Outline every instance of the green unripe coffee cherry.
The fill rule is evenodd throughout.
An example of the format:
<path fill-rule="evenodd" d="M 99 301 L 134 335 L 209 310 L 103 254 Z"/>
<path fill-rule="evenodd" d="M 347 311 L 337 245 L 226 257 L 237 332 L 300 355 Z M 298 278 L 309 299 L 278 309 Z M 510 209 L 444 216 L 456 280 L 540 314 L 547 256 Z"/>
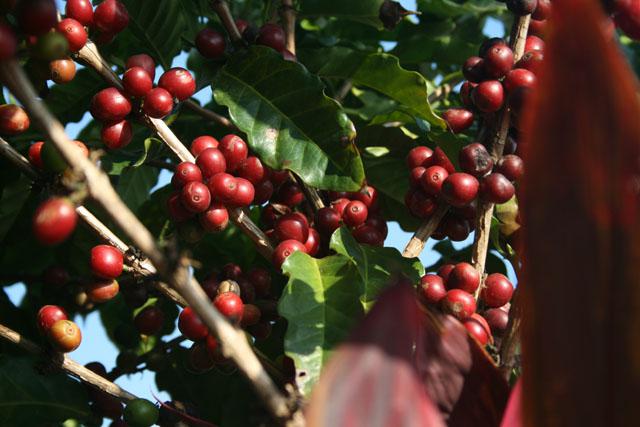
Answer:
<path fill-rule="evenodd" d="M 124 410 L 124 419 L 131 427 L 148 427 L 153 425 L 157 422 L 159 414 L 159 409 L 149 400 L 137 398 L 128 402 Z"/>
<path fill-rule="evenodd" d="M 50 32 L 41 36 L 36 43 L 33 51 L 34 57 L 46 61 L 51 61 L 65 58 L 68 54 L 68 50 L 69 48 L 67 39 L 61 34 L 57 32 Z"/>
<path fill-rule="evenodd" d="M 53 143 L 49 142 L 45 142 L 42 147 L 40 155 L 44 166 L 47 171 L 54 173 L 60 173 L 67 169 L 67 165 L 63 158 Z"/>

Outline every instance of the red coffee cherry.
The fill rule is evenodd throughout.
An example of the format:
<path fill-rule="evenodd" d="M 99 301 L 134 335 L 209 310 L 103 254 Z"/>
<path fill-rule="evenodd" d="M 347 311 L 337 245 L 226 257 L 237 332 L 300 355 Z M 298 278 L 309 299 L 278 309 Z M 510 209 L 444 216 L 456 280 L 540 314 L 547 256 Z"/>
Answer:
<path fill-rule="evenodd" d="M 26 35 L 40 36 L 46 33 L 57 24 L 57 8 L 54 0 L 21 0 L 17 5 L 15 13 L 19 26 Z"/>
<path fill-rule="evenodd" d="M 271 286 L 271 277 L 270 273 L 266 270 L 262 268 L 257 267 L 250 270 L 247 274 L 247 278 L 253 285 L 257 295 L 264 298 L 268 296 L 270 292 Z"/>
<path fill-rule="evenodd" d="M 202 172 L 199 167 L 195 164 L 191 162 L 182 162 L 176 166 L 171 182 L 174 188 L 181 189 L 185 185 L 190 182 L 195 181 L 202 182 L 203 178 Z"/>
<path fill-rule="evenodd" d="M 157 87 L 150 90 L 144 98 L 143 107 L 144 112 L 150 117 L 160 119 L 170 114 L 173 109 L 173 99 L 170 93 L 162 87 Z"/>
<path fill-rule="evenodd" d="M 535 74 L 528 70 L 522 68 L 518 68 L 510 71 L 504 80 L 504 88 L 508 93 L 512 93 L 518 89 L 522 87 L 529 88 L 535 88 L 537 81 Z"/>
<path fill-rule="evenodd" d="M 274 187 L 278 187 L 282 185 L 290 179 L 290 175 L 288 171 L 286 170 L 270 170 L 270 178 L 274 186 Z"/>
<path fill-rule="evenodd" d="M 449 174 L 455 173 L 456 169 L 444 151 L 439 147 L 435 147 L 433 152 L 432 165 L 437 165 L 442 167 L 446 169 Z"/>
<path fill-rule="evenodd" d="M 551 0 L 537 0 L 537 5 L 532 15 L 532 19 L 539 20 L 544 20 L 550 17 L 551 12 L 552 8 Z"/>
<path fill-rule="evenodd" d="M 240 297 L 236 294 L 232 292 L 224 292 L 224 293 L 217 295 L 214 301 L 214 305 L 218 311 L 231 321 L 237 323 L 241 321 L 243 314 L 243 303 Z"/>
<path fill-rule="evenodd" d="M 444 311 L 454 316 L 460 320 L 465 320 L 475 313 L 476 307 L 476 301 L 472 295 L 460 289 L 453 289 L 448 291 L 442 301 Z"/>
<path fill-rule="evenodd" d="M 506 44 L 505 40 L 499 37 L 493 37 L 491 38 L 485 39 L 482 43 L 479 49 L 479 53 L 480 57 L 484 57 L 491 48 L 497 45 L 506 45 Z"/>
<path fill-rule="evenodd" d="M 378 195 L 378 191 L 373 187 L 369 185 L 365 185 L 362 189 L 357 192 L 352 193 L 351 196 L 352 200 L 358 200 L 365 204 L 366 207 L 370 210 L 375 210 L 377 207 Z"/>
<path fill-rule="evenodd" d="M 437 209 L 437 201 L 436 197 L 427 194 L 420 189 L 410 190 L 410 191 L 405 198 L 405 203 L 411 214 L 419 218 L 424 219 L 428 218 Z"/>
<path fill-rule="evenodd" d="M 481 199 L 492 203 L 499 204 L 505 203 L 513 197 L 515 193 L 515 188 L 511 182 L 503 175 L 499 173 L 491 173 L 482 179 L 479 192 Z"/>
<path fill-rule="evenodd" d="M 90 262 L 91 270 L 94 276 L 106 279 L 113 279 L 117 277 L 122 273 L 124 260 L 123 254 L 115 247 L 108 245 L 99 245 L 92 248 Z"/>
<path fill-rule="evenodd" d="M 123 120 L 131 111 L 131 104 L 127 98 L 119 89 L 112 87 L 101 90 L 93 97 L 91 102 L 90 111 L 93 117 L 98 120 L 104 122 L 115 122 Z"/>
<path fill-rule="evenodd" d="M 412 148 L 407 155 L 406 162 L 410 170 L 420 166 L 425 167 L 425 168 L 431 166 L 432 162 L 433 150 L 427 147 L 423 146 Z"/>
<path fill-rule="evenodd" d="M 539 70 L 542 63 L 544 59 L 544 55 L 542 51 L 537 51 L 536 50 L 525 53 L 521 59 L 516 63 L 515 68 L 528 70 L 536 74 Z"/>
<path fill-rule="evenodd" d="M 65 310 L 61 307 L 53 305 L 45 305 L 38 311 L 37 318 L 37 325 L 40 331 L 45 334 L 47 333 L 53 324 L 60 320 L 67 320 L 68 316 Z"/>
<path fill-rule="evenodd" d="M 184 185 L 181 192 L 181 201 L 183 206 L 188 210 L 195 213 L 203 212 L 208 209 L 211 202 L 211 194 L 208 188 L 204 183 L 197 181 L 191 181 Z"/>
<path fill-rule="evenodd" d="M 129 14 L 124 4 L 116 0 L 105 0 L 98 5 L 94 11 L 93 20 L 96 28 L 105 33 L 115 34 L 120 32 L 128 26 L 129 20 Z"/>
<path fill-rule="evenodd" d="M 502 158 L 498 163 L 494 171 L 500 173 L 504 176 L 511 181 L 517 181 L 523 177 L 524 173 L 524 164 L 522 160 L 519 156 L 513 154 L 509 154 L 502 157 Z"/>
<path fill-rule="evenodd" d="M 536 36 L 532 35 L 531 35 L 526 38 L 525 45 L 525 54 L 526 52 L 535 51 L 539 51 L 543 52 L 545 43 L 542 39 Z"/>
<path fill-rule="evenodd" d="M 498 111 L 502 106 L 504 102 L 504 90 L 502 84 L 496 80 L 489 80 L 481 83 L 475 88 L 472 94 L 472 99 L 476 107 L 481 111 L 485 113 L 490 113 Z"/>
<path fill-rule="evenodd" d="M 640 39 L 640 6 L 636 1 L 626 0 L 614 1 L 614 13 L 613 18 L 616 25 L 618 27 L 629 37 L 635 40 Z"/>
<path fill-rule="evenodd" d="M 508 324 L 509 320 L 509 316 L 508 312 L 500 308 L 494 308 L 486 311 L 483 315 L 490 327 L 491 331 L 493 335 L 500 336 L 506 331 Z"/>
<path fill-rule="evenodd" d="M 156 66 L 155 62 L 152 57 L 146 54 L 136 54 L 138 55 L 133 55 L 128 58 L 125 65 L 126 69 L 129 69 L 137 66 L 143 68 L 149 75 L 152 81 L 155 79 L 155 72 Z"/>
<path fill-rule="evenodd" d="M 507 72 L 510 71 L 514 64 L 514 55 L 512 50 L 507 45 L 501 44 L 496 44 L 488 50 L 484 57 L 484 70 L 490 78 L 499 79 L 506 75 Z"/>
<path fill-rule="evenodd" d="M 356 200 L 357 201 L 351 201 L 346 207 L 343 213 L 342 218 L 345 224 L 350 227 L 356 227 L 363 224 L 366 220 L 368 215 L 368 210 L 365 204 L 360 201 Z"/>
<path fill-rule="evenodd" d="M 284 50 L 286 42 L 284 30 L 280 26 L 271 23 L 267 23 L 260 28 L 258 36 L 256 43 L 262 45 L 270 47 L 279 52 Z"/>
<path fill-rule="evenodd" d="M 32 224 L 35 237 L 44 245 L 55 245 L 60 243 L 67 239 L 74 230 L 77 222 L 77 216 L 74 205 L 68 199 L 60 198 L 51 198 L 39 206 L 34 215 Z"/>
<path fill-rule="evenodd" d="M 293 252 L 300 251 L 306 253 L 306 248 L 303 243 L 296 240 L 285 240 L 280 243 L 275 249 L 273 253 L 273 262 L 276 267 L 280 268 L 284 262 Z"/>
<path fill-rule="evenodd" d="M 480 285 L 480 274 L 471 264 L 465 262 L 457 263 L 450 273 L 447 280 L 447 289 L 460 289 L 469 293 L 474 293 Z"/>
<path fill-rule="evenodd" d="M 77 52 L 86 44 L 88 36 L 84 27 L 81 23 L 74 19 L 70 18 L 66 18 L 58 22 L 56 29 L 60 33 L 65 37 L 68 43 L 69 52 Z"/>
<path fill-rule="evenodd" d="M 236 170 L 237 176 L 246 179 L 255 185 L 261 182 L 265 179 L 266 175 L 266 171 L 259 158 L 254 156 L 250 156 L 240 162 Z"/>
<path fill-rule="evenodd" d="M 440 276 L 433 274 L 426 274 L 421 278 L 420 283 L 420 294 L 423 299 L 428 303 L 432 304 L 436 304 L 440 302 L 445 296 L 447 291 L 444 285 L 444 281 Z"/>
<path fill-rule="evenodd" d="M 229 174 L 225 173 L 219 173 L 210 178 L 208 185 L 212 199 L 227 204 L 232 204 L 238 190 L 238 186 L 236 178 Z"/>
<path fill-rule="evenodd" d="M 454 173 L 449 175 L 443 184 L 441 192 L 446 202 L 456 207 L 462 207 L 472 202 L 478 194 L 479 184 L 478 180 L 473 176 L 466 173 Z"/>
<path fill-rule="evenodd" d="M 225 51 L 225 40 L 222 34 L 210 28 L 203 28 L 197 35 L 195 41 L 196 48 L 200 54 L 206 58 L 215 59 L 222 57 Z"/>
<path fill-rule="evenodd" d="M 539 20 L 531 19 L 528 31 L 528 35 L 544 36 L 547 30 L 547 21 L 545 20 Z"/>
<path fill-rule="evenodd" d="M 472 338 L 476 340 L 480 346 L 485 346 L 493 341 L 488 324 L 486 322 L 481 316 L 476 313 L 474 313 L 471 317 L 464 321 L 463 324 Z"/>
<path fill-rule="evenodd" d="M 507 277 L 499 273 L 493 273 L 488 275 L 485 281 L 485 285 L 481 292 L 481 297 L 487 307 L 494 308 L 501 307 L 508 303 L 511 299 L 514 291 L 514 287 Z"/>
<path fill-rule="evenodd" d="M 352 234 L 358 243 L 363 244 L 374 246 L 383 246 L 385 237 L 381 231 L 374 227 L 365 223 L 352 231 Z"/>
<path fill-rule="evenodd" d="M 132 141 L 132 128 L 130 122 L 126 120 L 122 120 L 114 123 L 107 123 L 103 125 L 101 132 L 101 141 L 111 150 L 115 150 L 126 147 Z"/>
<path fill-rule="evenodd" d="M 17 39 L 11 27 L 3 23 L 0 23 L 0 61 L 8 60 L 14 57 L 17 47 Z"/>
<path fill-rule="evenodd" d="M 224 230 L 227 226 L 229 221 L 229 215 L 225 206 L 219 202 L 213 202 L 210 206 L 200 217 L 200 223 L 206 231 L 217 232 Z"/>
<path fill-rule="evenodd" d="M 193 341 L 197 341 L 205 339 L 208 335 L 208 329 L 193 310 L 189 307 L 185 307 L 180 314 L 178 320 L 178 328 L 185 337 Z"/>
<path fill-rule="evenodd" d="M 492 170 L 494 163 L 492 157 L 484 146 L 480 143 L 475 142 L 466 146 L 459 152 L 459 163 L 462 170 L 477 177 L 483 176 Z"/>
<path fill-rule="evenodd" d="M 114 279 L 105 279 L 94 282 L 86 287 L 86 291 L 87 295 L 92 302 L 97 303 L 103 303 L 108 301 L 114 298 L 118 295 L 119 291 L 119 283 Z"/>
<path fill-rule="evenodd" d="M 450 131 L 454 133 L 459 133 L 465 131 L 473 125 L 474 120 L 474 116 L 472 112 L 468 110 L 459 108 L 453 108 L 445 111 L 442 115 L 443 120 L 445 121 Z"/>
<path fill-rule="evenodd" d="M 265 203 L 270 200 L 273 194 L 274 190 L 272 182 L 268 180 L 263 181 L 254 185 L 255 194 L 254 197 L 254 204 L 261 205 Z"/>
<path fill-rule="evenodd" d="M 219 144 L 218 140 L 210 136 L 204 135 L 196 138 L 192 141 L 190 149 L 191 153 L 197 158 L 200 154 L 202 152 L 208 148 L 218 148 Z"/>
<path fill-rule="evenodd" d="M 235 177 L 237 189 L 233 198 L 230 202 L 231 205 L 237 207 L 242 207 L 249 206 L 253 202 L 255 194 L 255 190 L 252 183 L 246 179 L 239 177 Z"/>
<path fill-rule="evenodd" d="M 315 225 L 321 233 L 327 236 L 333 234 L 334 231 L 339 228 L 341 219 L 341 215 L 335 210 L 331 207 L 325 207 L 320 209 L 316 212 L 315 219 Z"/>
<path fill-rule="evenodd" d="M 474 83 L 479 83 L 485 79 L 484 61 L 481 57 L 473 56 L 468 58 L 465 62 L 462 67 L 462 71 L 464 76 L 467 81 Z"/>
<path fill-rule="evenodd" d="M 169 215 L 171 219 L 177 222 L 182 222 L 186 221 L 194 216 L 194 214 L 186 209 L 181 202 L 181 193 L 178 192 L 171 195 L 167 200 L 167 208 Z"/>
<path fill-rule="evenodd" d="M 85 26 L 93 26 L 93 16 L 94 14 L 93 7 L 90 0 L 67 0 L 65 8 L 65 14 L 68 18 L 72 18 L 76 20 Z"/>
<path fill-rule="evenodd" d="M 309 226 L 307 219 L 302 215 L 295 213 L 291 213 L 282 216 L 276 221 L 274 229 L 276 238 L 280 241 L 291 240 L 291 239 L 296 240 L 302 243 L 306 242 L 308 238 Z"/>
<path fill-rule="evenodd" d="M 244 140 L 236 135 L 231 134 L 225 136 L 221 139 L 219 148 L 225 157 L 228 171 L 234 172 L 243 161 L 247 159 L 248 151 L 248 147 Z"/>
<path fill-rule="evenodd" d="M 446 285 L 451 272 L 455 267 L 455 264 L 444 264 L 438 269 L 437 274 L 441 277 L 442 277 Z M 446 289 L 449 289 L 448 285 Z"/>
<path fill-rule="evenodd" d="M 388 233 L 388 228 L 386 220 L 380 215 L 382 214 L 369 212 L 366 223 L 364 224 L 369 225 L 375 228 L 382 233 L 383 237 L 387 238 L 386 237 Z"/>
<path fill-rule="evenodd" d="M 230 279 L 236 281 L 243 277 L 243 273 L 241 268 L 238 264 L 232 263 L 228 263 L 223 266 L 220 277 L 226 279 Z"/>
<path fill-rule="evenodd" d="M 301 188 L 296 182 L 288 181 L 281 185 L 278 191 L 277 198 L 281 203 L 287 206 L 292 207 L 299 205 L 305 198 L 304 194 Z"/>
<path fill-rule="evenodd" d="M 82 337 L 81 332 L 77 325 L 73 322 L 68 320 L 59 320 L 51 326 L 48 332 L 48 338 L 52 345 L 59 351 L 65 353 L 71 352 L 78 348 L 81 342 Z"/>
<path fill-rule="evenodd" d="M 352 201 L 348 198 L 342 197 L 331 202 L 331 206 L 340 216 L 341 219 L 343 215 L 347 205 Z"/>
<path fill-rule="evenodd" d="M 133 97 L 142 98 L 146 96 L 153 87 L 153 82 L 148 72 L 140 66 L 134 66 L 134 67 L 127 69 L 123 75 L 123 84 L 125 91 Z"/>
<path fill-rule="evenodd" d="M 313 228 L 309 228 L 309 232 L 307 240 L 304 243 L 307 253 L 311 256 L 315 256 L 319 252 L 321 240 L 320 234 L 317 230 Z"/>
<path fill-rule="evenodd" d="M 411 187 L 421 187 L 421 180 L 426 170 L 427 169 L 421 166 L 418 166 L 418 167 L 411 169 L 409 178 L 410 182 Z"/>
<path fill-rule="evenodd" d="M 76 67 L 75 62 L 67 58 L 63 59 L 54 60 L 49 63 L 49 70 L 51 79 L 56 83 L 60 84 L 64 84 L 68 83 L 74 79 L 76 74 Z"/>
<path fill-rule="evenodd" d="M 196 163 L 202 172 L 205 179 L 208 179 L 219 173 L 225 172 L 227 168 L 227 164 L 223 153 L 217 148 L 207 148 L 200 152 L 196 159 Z"/>
<path fill-rule="evenodd" d="M 155 335 L 161 331 L 164 323 L 164 313 L 157 306 L 147 306 L 137 314 L 134 319 L 134 323 L 137 329 L 141 334 L 148 335 Z"/>
<path fill-rule="evenodd" d="M 421 177 L 420 183 L 422 188 L 428 195 L 437 196 L 440 194 L 443 182 L 447 178 L 449 174 L 443 167 L 439 166 L 431 166 L 425 170 Z"/>
<path fill-rule="evenodd" d="M 261 313 L 260 309 L 256 306 L 252 304 L 244 304 L 241 323 L 240 322 L 241 327 L 245 328 L 246 327 L 255 325 L 259 323 L 261 317 Z"/>
<path fill-rule="evenodd" d="M 24 132 L 30 127 L 30 119 L 26 112 L 19 106 L 12 104 L 6 104 L 1 106 L 0 107 L 0 133 L 6 135 L 16 135 Z"/>
<path fill-rule="evenodd" d="M 174 97 L 181 101 L 190 98 L 195 92 L 196 88 L 196 84 L 195 80 L 189 71 L 181 67 L 178 67 L 167 70 L 161 77 L 158 83 L 160 87 L 165 89 Z"/>
<path fill-rule="evenodd" d="M 473 102 L 471 98 L 472 90 L 478 85 L 471 82 L 465 81 L 462 85 L 460 89 L 460 98 L 464 106 L 468 109 L 473 109 Z"/>

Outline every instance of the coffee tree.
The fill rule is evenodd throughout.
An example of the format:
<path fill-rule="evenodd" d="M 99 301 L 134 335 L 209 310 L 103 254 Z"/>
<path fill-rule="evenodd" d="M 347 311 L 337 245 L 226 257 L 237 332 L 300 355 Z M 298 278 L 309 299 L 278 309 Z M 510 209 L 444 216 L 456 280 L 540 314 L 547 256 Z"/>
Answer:
<path fill-rule="evenodd" d="M 418 0 L 415 12 L 389 0 L 236 0 L 95 1 L 7 0 L 0 4 L 0 82 L 4 86 L 0 118 L 0 278 L 2 287 L 24 282 L 27 294 L 17 306 L 3 291 L 0 298 L 0 425 L 129 426 L 377 425 L 482 426 L 633 424 L 637 410 L 623 402 L 639 390 L 631 329 L 637 322 L 637 166 L 640 115 L 635 78 L 628 64 L 639 64 L 640 1 Z M 73 321 L 97 311 L 107 335 L 119 351 L 115 366 L 106 366 L 98 359 L 82 367 L 72 355 L 89 333 Z M 172 397 L 167 402 L 146 400 L 116 385 L 118 378 L 145 370 L 155 372 L 155 386 Z M 389 246 L 389 221 L 414 234 L 402 252 Z M 429 239 L 436 239 L 432 266 L 417 260 Z M 508 36 L 488 39 L 482 33 L 489 19 Z"/>

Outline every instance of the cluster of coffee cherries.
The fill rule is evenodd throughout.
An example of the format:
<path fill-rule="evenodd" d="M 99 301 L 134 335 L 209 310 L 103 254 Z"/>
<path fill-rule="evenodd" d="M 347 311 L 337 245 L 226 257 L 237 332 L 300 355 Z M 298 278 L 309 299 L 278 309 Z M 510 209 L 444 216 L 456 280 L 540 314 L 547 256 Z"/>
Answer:
<path fill-rule="evenodd" d="M 254 43 L 265 46 L 270 47 L 283 55 L 284 59 L 296 61 L 295 55 L 285 48 L 285 32 L 279 25 L 272 23 L 268 23 L 257 29 L 246 21 L 242 20 L 236 20 L 236 25 L 246 43 Z M 227 44 L 223 35 L 219 32 L 208 27 L 201 30 L 197 35 L 195 41 L 196 48 L 200 54 L 206 58 L 213 59 L 219 59 L 223 57 L 226 49 Z"/>
<path fill-rule="evenodd" d="M 37 318 L 37 325 L 39 330 L 49 341 L 55 350 L 64 353 L 72 352 L 79 347 L 82 339 L 82 335 L 80 329 L 73 321 L 69 320 L 66 311 L 61 307 L 54 305 L 45 305 L 38 311 Z"/>
<path fill-rule="evenodd" d="M 125 71 L 122 78 L 124 90 L 113 87 L 103 89 L 94 96 L 91 102 L 90 111 L 94 118 L 103 123 L 101 134 L 102 142 L 110 149 L 114 150 L 124 147 L 132 141 L 132 129 L 130 121 L 126 118 L 133 112 L 135 116 L 141 112 L 149 117 L 159 119 L 164 117 L 171 113 L 174 107 L 174 98 L 176 102 L 185 101 L 194 94 L 196 89 L 196 84 L 195 80 L 189 71 L 180 67 L 170 69 L 163 73 L 158 82 L 158 86 L 154 88 L 155 68 L 155 61 L 147 54 L 138 54 L 128 58 Z"/>
<path fill-rule="evenodd" d="M 430 306 L 438 307 L 444 312 L 452 315 L 462 322 L 471 335 L 483 346 L 494 342 L 493 337 L 501 337 L 507 327 L 509 315 L 510 301 L 513 295 L 514 287 L 507 277 L 499 273 L 493 273 L 488 275 L 480 292 L 478 302 L 474 296 L 481 283 L 481 278 L 479 273 L 470 263 L 462 262 L 455 264 L 446 264 L 438 269 L 437 274 L 429 273 L 422 277 L 418 290 L 418 297 L 421 302 Z M 478 314 L 478 303 L 481 309 Z"/>

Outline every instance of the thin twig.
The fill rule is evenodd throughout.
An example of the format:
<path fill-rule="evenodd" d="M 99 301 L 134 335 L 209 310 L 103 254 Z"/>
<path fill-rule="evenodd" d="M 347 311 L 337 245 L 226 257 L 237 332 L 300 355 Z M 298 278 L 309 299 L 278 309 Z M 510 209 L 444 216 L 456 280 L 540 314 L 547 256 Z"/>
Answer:
<path fill-rule="evenodd" d="M 506 378 L 508 380 L 511 374 L 511 372 L 517 365 L 516 350 L 520 341 L 520 328 L 522 312 L 518 302 L 519 294 L 519 288 L 516 288 L 509 313 L 509 322 L 502 341 L 500 349 L 500 355 L 501 369 L 503 374 Z"/>
<path fill-rule="evenodd" d="M 283 24 L 286 40 L 286 49 L 294 55 L 296 54 L 295 30 L 296 22 L 296 11 L 293 5 L 293 0 L 282 0 L 282 4 L 280 9 L 280 13 Z"/>
<path fill-rule="evenodd" d="M 39 176 L 38 172 L 31 166 L 30 162 L 12 147 L 8 142 L 1 138 L 0 139 L 0 153 L 10 161 L 16 166 L 30 178 L 34 180 L 38 178 Z"/>
<path fill-rule="evenodd" d="M 182 102 L 183 105 L 203 117 L 211 120 L 221 125 L 229 128 L 232 130 L 237 130 L 237 127 L 227 118 L 201 106 L 193 100 L 190 99 Z"/>
<path fill-rule="evenodd" d="M 449 208 L 448 204 L 442 204 L 437 207 L 435 212 L 425 221 L 420 226 L 416 231 L 406 246 L 402 255 L 406 258 L 411 258 L 418 257 L 424 248 L 427 241 L 437 228 L 442 219 L 446 214 Z"/>
<path fill-rule="evenodd" d="M 353 81 L 350 79 L 346 79 L 343 83 L 340 88 L 336 91 L 334 98 L 337 102 L 342 103 L 353 87 Z"/>
<path fill-rule="evenodd" d="M 214 10 L 217 14 L 230 37 L 233 42 L 239 44 L 244 44 L 243 42 L 242 35 L 239 30 L 231 14 L 230 8 L 225 0 L 212 0 L 211 5 Z"/>
<path fill-rule="evenodd" d="M 137 397 L 110 381 L 88 369 L 73 360 L 67 356 L 62 354 L 61 357 L 60 368 L 69 374 L 94 387 L 115 397 L 125 401 L 136 399 Z M 37 355 L 44 354 L 44 350 L 36 344 L 15 331 L 5 326 L 0 324 L 0 337 L 17 345 L 29 353 Z"/>

